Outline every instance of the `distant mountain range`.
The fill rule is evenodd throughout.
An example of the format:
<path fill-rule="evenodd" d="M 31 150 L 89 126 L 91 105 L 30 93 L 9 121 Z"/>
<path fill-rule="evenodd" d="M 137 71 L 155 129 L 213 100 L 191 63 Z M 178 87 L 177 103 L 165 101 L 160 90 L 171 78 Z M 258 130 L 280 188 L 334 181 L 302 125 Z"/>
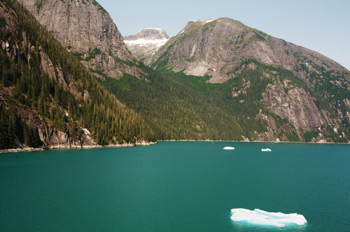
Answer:
<path fill-rule="evenodd" d="M 43 134 L 59 134 L 72 144 L 107 144 L 159 139 L 168 139 L 272 141 L 331 142 L 349 143 L 350 137 L 350 72 L 334 61 L 318 53 L 271 36 L 231 19 L 199 20 L 189 22 L 181 32 L 170 39 L 162 29 L 146 28 L 133 35 L 122 37 L 107 11 L 94 0 L 59 1 L 55 0 L 19 0 L 46 29 L 36 37 L 32 37 L 32 30 L 38 30 L 34 22 L 22 31 L 27 37 L 22 37 L 12 29 L 19 22 L 7 13 L 1 13 L 2 66 L 10 62 L 18 69 L 32 70 L 35 66 L 36 74 L 42 77 L 50 92 L 40 99 L 40 92 L 30 96 L 28 92 L 18 93 L 21 84 L 13 79 L 13 71 L 1 71 L 1 104 L 3 108 L 0 112 L 6 119 L 4 123 L 8 129 L 1 134 L 5 136 L 13 125 L 9 108 L 22 112 L 18 120 L 33 129 L 24 129 L 38 135 L 42 144 L 49 145 L 58 144 Z M 28 37 L 35 56 L 24 52 L 25 64 L 7 51 L 14 46 L 22 49 L 29 48 Z M 15 1 L 6 0 L 1 3 L 2 12 L 14 11 L 21 15 L 26 15 Z M 25 142 L 19 134 L 10 139 L 14 147 Z M 55 88 L 62 88 L 65 94 L 56 96 Z M 31 57 L 39 56 L 37 64 L 31 63 Z M 24 82 L 36 80 L 30 75 Z M 67 100 L 59 100 L 67 95 Z M 56 117 L 52 112 L 58 112 Z"/>

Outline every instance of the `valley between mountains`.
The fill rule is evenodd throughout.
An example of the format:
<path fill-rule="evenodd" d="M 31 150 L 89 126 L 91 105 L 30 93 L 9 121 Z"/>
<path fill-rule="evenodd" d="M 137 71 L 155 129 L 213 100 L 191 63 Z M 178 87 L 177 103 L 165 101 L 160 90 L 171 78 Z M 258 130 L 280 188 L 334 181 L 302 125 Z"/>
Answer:
<path fill-rule="evenodd" d="M 15 148 L 19 146 L 64 146 L 101 145 L 143 142 L 159 140 L 216 140 L 350 143 L 350 71 L 334 61 L 316 52 L 274 37 L 229 18 L 191 21 L 176 35 L 170 38 L 163 29 L 146 28 L 133 35 L 122 36 L 106 10 L 94 0 L 6 0 L 0 2 L 1 85 L 0 90 L 1 136 L 8 139 L 0 148 Z M 36 137 L 34 143 L 27 137 Z"/>

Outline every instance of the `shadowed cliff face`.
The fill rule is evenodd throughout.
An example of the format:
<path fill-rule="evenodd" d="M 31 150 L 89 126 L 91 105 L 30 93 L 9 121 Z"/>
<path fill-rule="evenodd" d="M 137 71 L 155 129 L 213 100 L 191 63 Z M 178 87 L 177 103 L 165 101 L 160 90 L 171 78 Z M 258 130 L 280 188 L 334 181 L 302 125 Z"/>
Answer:
<path fill-rule="evenodd" d="M 37 19 L 43 25 L 47 28 L 47 30 L 53 32 L 56 38 L 70 51 L 74 54 L 89 68 L 99 77 L 103 78 L 106 76 L 118 79 L 122 77 L 125 73 L 135 76 L 141 76 L 141 71 L 130 64 L 137 64 L 137 61 L 128 50 L 121 35 L 109 14 L 94 0 L 76 0 L 72 1 L 42 0 L 19 0 Z"/>

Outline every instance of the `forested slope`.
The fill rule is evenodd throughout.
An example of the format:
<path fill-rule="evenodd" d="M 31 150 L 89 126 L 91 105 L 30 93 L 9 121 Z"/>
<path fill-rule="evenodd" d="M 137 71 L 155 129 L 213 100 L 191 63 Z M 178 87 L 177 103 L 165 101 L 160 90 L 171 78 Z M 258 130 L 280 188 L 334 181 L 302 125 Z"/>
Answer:
<path fill-rule="evenodd" d="M 77 58 L 70 53 L 42 26 L 36 20 L 27 10 L 15 1 L 11 0 L 1 0 L 0 5 L 0 135 L 0 148 L 12 148 L 24 145 L 37 147 L 43 145 L 48 146 L 64 144 L 69 145 L 86 145 L 131 142 L 155 139 L 152 131 L 139 115 L 121 103 L 95 80 L 87 69 L 81 64 Z"/>
<path fill-rule="evenodd" d="M 350 72 L 334 61 L 316 52 L 273 37 L 234 20 L 225 18 L 215 20 L 191 21 L 182 31 L 172 38 L 150 58 L 154 60 L 152 65 L 159 73 L 149 77 L 149 83 L 126 76 L 119 82 L 108 87 L 121 100 L 141 114 L 163 138 L 172 139 L 233 139 L 257 141 L 280 141 L 335 142 L 348 143 L 350 139 Z M 146 104 L 146 98 L 152 105 Z"/>

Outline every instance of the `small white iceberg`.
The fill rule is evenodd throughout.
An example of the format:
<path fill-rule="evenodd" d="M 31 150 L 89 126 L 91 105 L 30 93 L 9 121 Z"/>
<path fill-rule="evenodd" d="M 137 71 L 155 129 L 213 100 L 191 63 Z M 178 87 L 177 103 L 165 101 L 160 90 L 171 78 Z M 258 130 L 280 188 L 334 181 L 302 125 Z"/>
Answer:
<path fill-rule="evenodd" d="M 233 147 L 227 146 L 222 149 L 224 150 L 235 150 L 235 148 Z"/>
<path fill-rule="evenodd" d="M 262 148 L 261 151 L 264 152 L 270 152 L 273 151 L 269 148 Z"/>
<path fill-rule="evenodd" d="M 307 223 L 307 221 L 304 216 L 296 213 L 286 214 L 279 212 L 269 212 L 258 209 L 251 210 L 240 208 L 231 209 L 232 217 L 231 215 L 231 220 L 239 222 L 246 222 L 251 224 L 260 225 L 274 226 L 279 227 L 283 227 L 287 225 L 292 225 L 294 224 L 299 225 L 303 225 Z"/>

